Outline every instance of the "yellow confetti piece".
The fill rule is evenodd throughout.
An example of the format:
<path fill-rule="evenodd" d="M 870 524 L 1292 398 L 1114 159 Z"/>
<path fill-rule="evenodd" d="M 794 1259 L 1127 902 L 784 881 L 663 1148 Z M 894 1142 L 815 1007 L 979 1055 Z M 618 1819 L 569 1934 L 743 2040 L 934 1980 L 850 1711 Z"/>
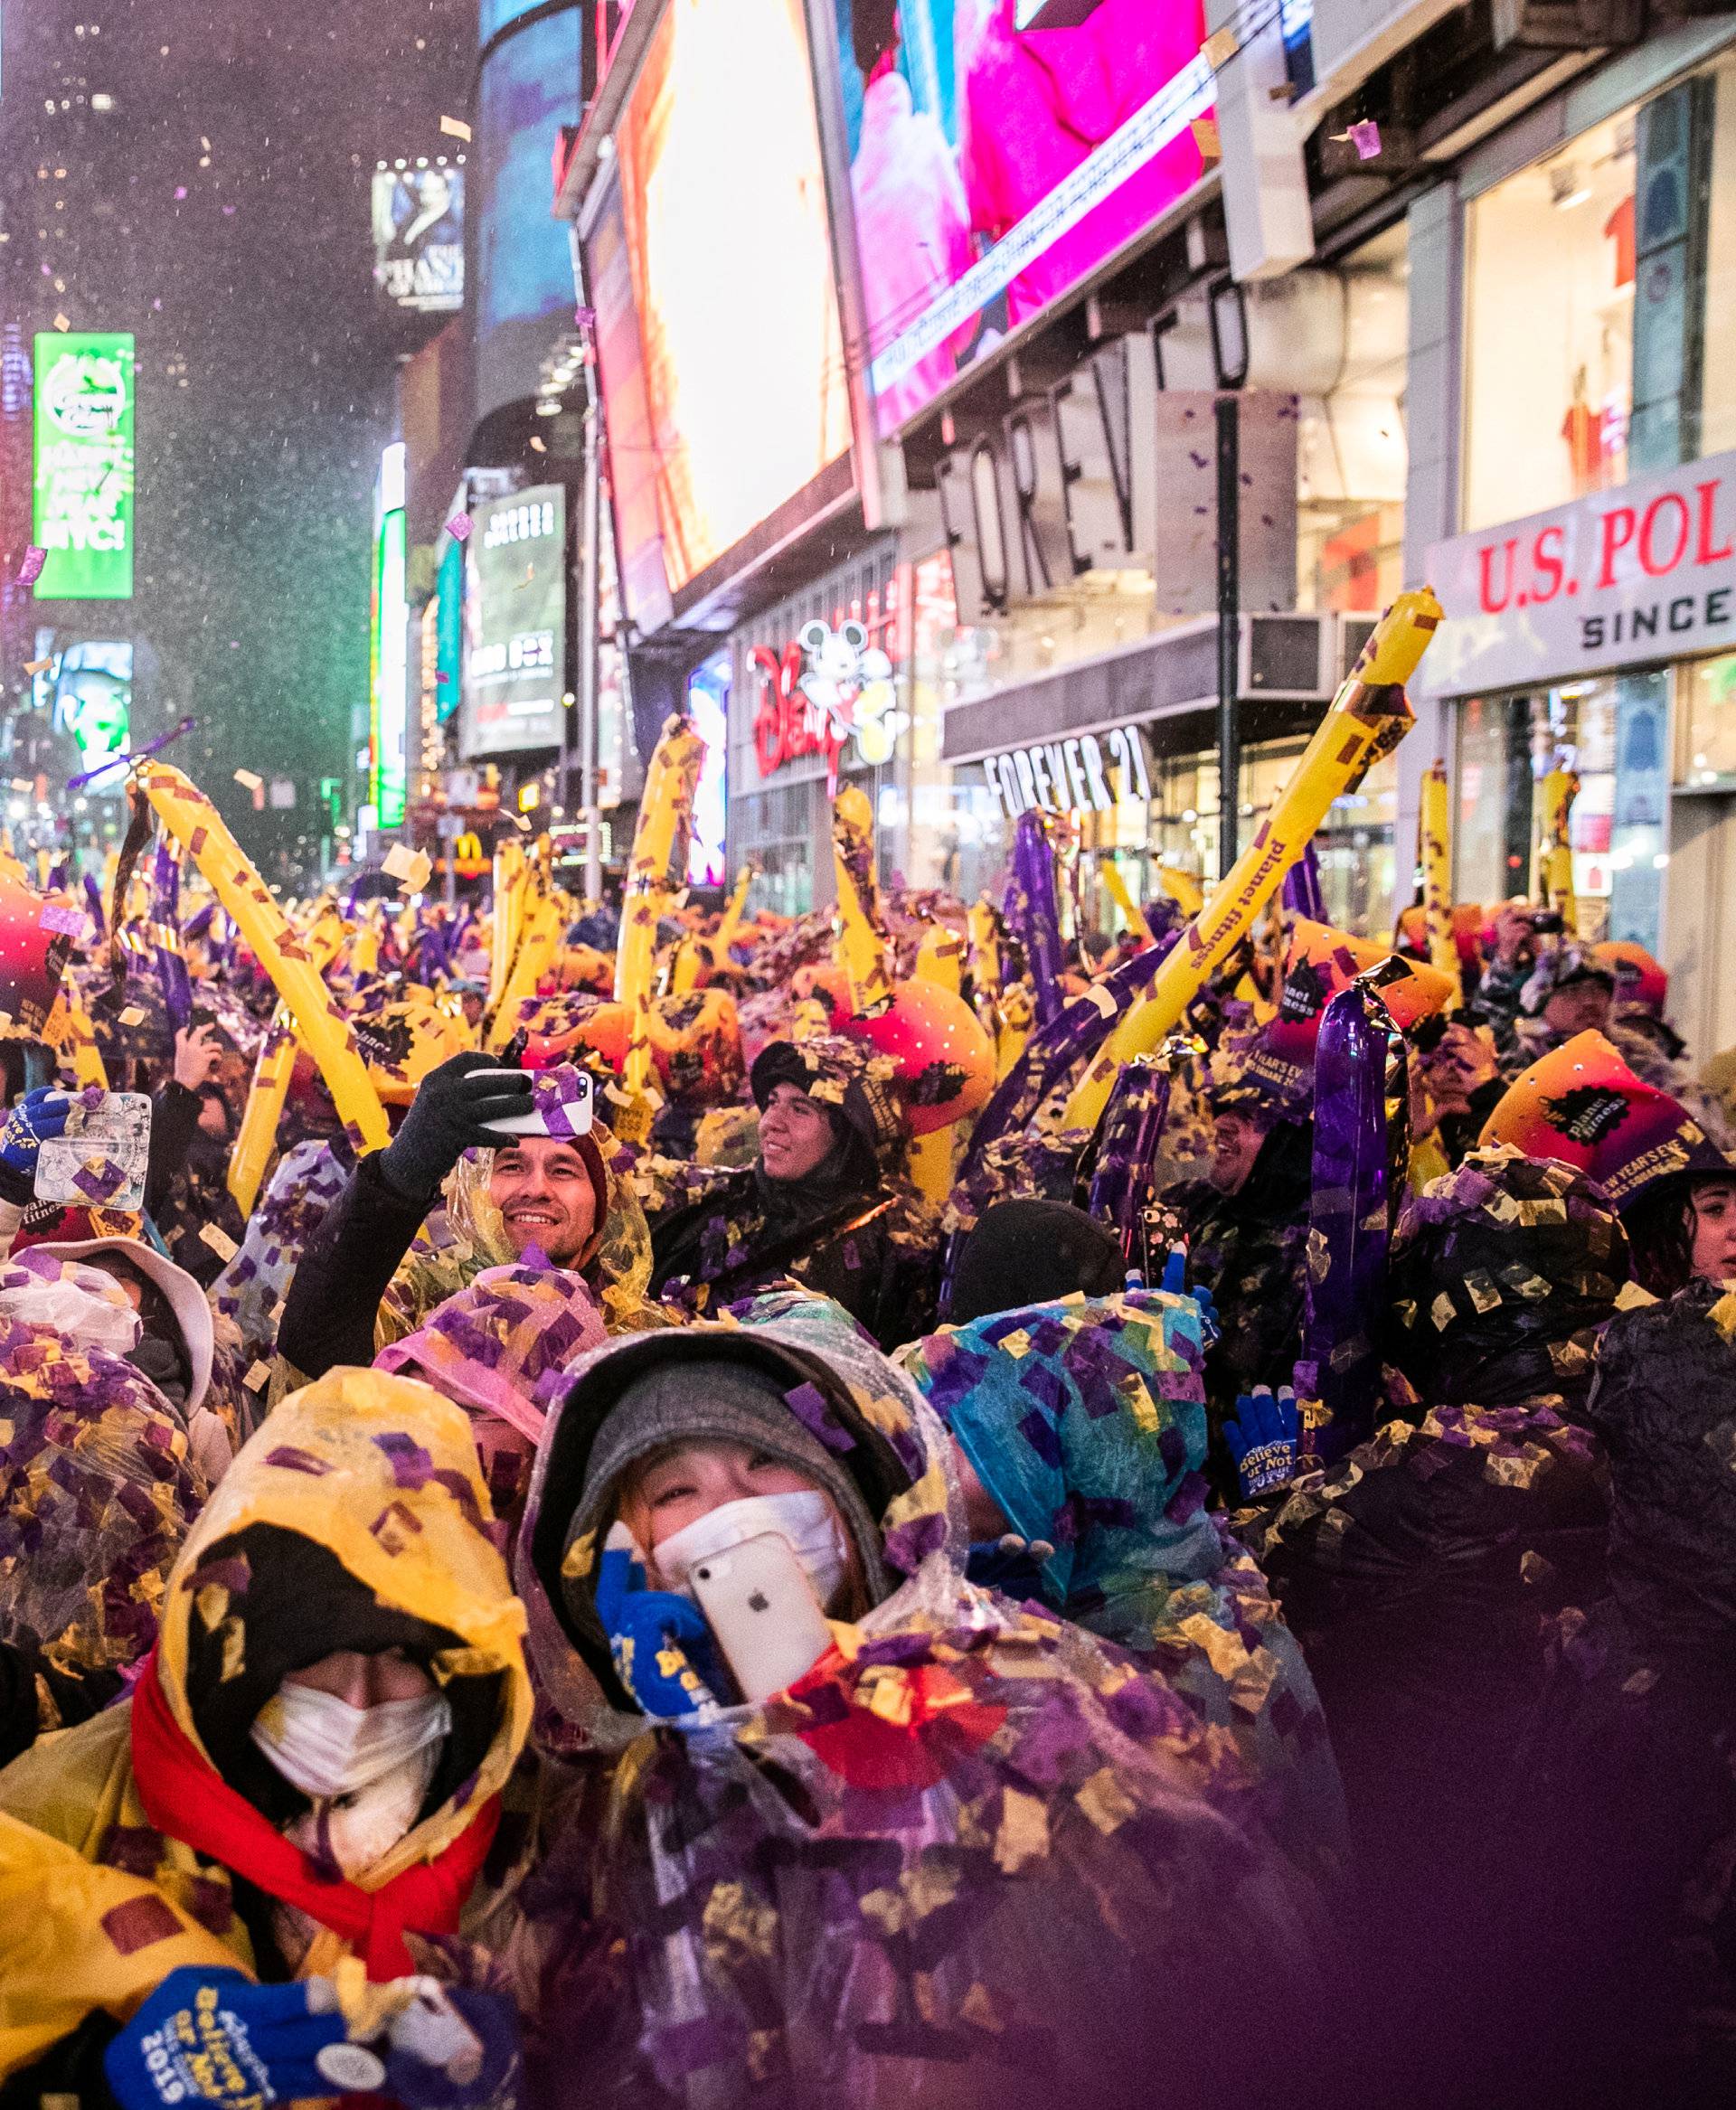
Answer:
<path fill-rule="evenodd" d="M 233 773 L 233 780 L 250 793 L 260 788 L 263 779 L 257 773 L 242 768 L 238 768 Z"/>
<path fill-rule="evenodd" d="M 1437 1331 L 1443 1331 L 1453 1323 L 1456 1316 L 1456 1308 L 1449 1294 L 1442 1292 L 1434 1300 L 1430 1309 L 1430 1316 Z"/>
<path fill-rule="evenodd" d="M 472 139 L 472 127 L 463 120 L 442 115 L 439 124 L 442 134 L 467 143 Z"/>
<path fill-rule="evenodd" d="M 208 1224 L 203 1227 L 199 1234 L 200 1242 L 203 1243 L 224 1262 L 233 1258 L 240 1248 L 235 1241 L 216 1224 Z"/>
<path fill-rule="evenodd" d="M 118 1014 L 118 1022 L 122 1028 L 134 1028 L 145 1023 L 147 1014 L 142 1008 L 136 1006 L 128 1006 Z"/>
<path fill-rule="evenodd" d="M 1093 1774 L 1077 1791 L 1074 1799 L 1082 1813 L 1101 1834 L 1110 1835 L 1137 1813 L 1137 1805 L 1109 1766 Z"/>
<path fill-rule="evenodd" d="M 1212 32 L 1202 48 L 1208 65 L 1214 71 L 1221 69 L 1241 48 L 1233 29 L 1224 27 Z"/>
<path fill-rule="evenodd" d="M 57 331 L 64 333 L 71 329 L 71 320 L 62 313 L 57 313 L 53 319 L 53 326 Z"/>
<path fill-rule="evenodd" d="M 258 1391 L 269 1385 L 271 1375 L 270 1366 L 260 1360 L 255 1360 L 244 1375 L 243 1383 L 248 1389 Z"/>
<path fill-rule="evenodd" d="M 33 676 L 48 670 L 52 664 L 52 660 L 44 658 L 24 663 L 24 671 L 27 676 Z"/>
<path fill-rule="evenodd" d="M 1046 1808 L 1041 1800 L 1008 1786 L 1004 1795 L 1001 1818 L 995 1840 L 994 1857 L 996 1865 L 1005 1875 L 1016 1875 L 1027 1864 L 1049 1853 L 1050 1839 Z"/>

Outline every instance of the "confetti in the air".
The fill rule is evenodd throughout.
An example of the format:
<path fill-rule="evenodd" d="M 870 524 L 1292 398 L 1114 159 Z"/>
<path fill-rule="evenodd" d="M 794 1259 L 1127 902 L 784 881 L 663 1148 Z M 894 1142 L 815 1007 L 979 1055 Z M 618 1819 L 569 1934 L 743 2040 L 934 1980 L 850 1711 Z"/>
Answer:
<path fill-rule="evenodd" d="M 471 126 L 463 120 L 443 115 L 440 119 L 440 130 L 444 134 L 464 142 L 469 142 L 472 137 Z"/>
<path fill-rule="evenodd" d="M 461 513 L 452 517 L 447 523 L 447 531 L 453 540 L 462 544 L 467 541 L 471 533 L 473 523 L 469 515 Z"/>
<path fill-rule="evenodd" d="M 1347 136 L 1360 160 L 1365 161 L 1378 157 L 1382 150 L 1381 134 L 1378 123 L 1372 119 L 1357 121 L 1351 126 Z"/>
<path fill-rule="evenodd" d="M 40 577 L 45 562 L 46 551 L 41 546 L 32 545 L 25 550 L 17 572 L 17 582 L 23 585 L 32 584 Z"/>
<path fill-rule="evenodd" d="M 256 773 L 243 768 L 237 768 L 233 774 L 233 780 L 250 793 L 259 789 L 263 781 L 262 777 Z"/>

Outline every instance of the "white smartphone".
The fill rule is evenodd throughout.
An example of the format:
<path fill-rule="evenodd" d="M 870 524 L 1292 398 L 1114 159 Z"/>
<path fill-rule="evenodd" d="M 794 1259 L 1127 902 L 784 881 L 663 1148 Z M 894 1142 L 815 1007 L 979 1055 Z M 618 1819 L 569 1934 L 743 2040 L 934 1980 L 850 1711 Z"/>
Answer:
<path fill-rule="evenodd" d="M 788 1540 L 778 1533 L 764 1533 L 696 1562 L 688 1572 L 688 1584 L 746 1700 L 755 1704 L 788 1689 L 807 1672 L 833 1644 L 831 1631 L 808 1579 Z"/>
<path fill-rule="evenodd" d="M 576 1096 L 564 1103 L 563 1111 L 571 1134 L 588 1133 L 594 1122 L 593 1082 L 588 1071 L 577 1070 L 579 1088 Z M 525 1113 L 505 1116 L 485 1124 L 489 1133 L 505 1135 L 549 1135 L 551 1132 L 543 1115 L 533 1106 L 527 1094 Z M 523 1070 L 505 1069 L 471 1071 L 470 1076 L 493 1081 L 526 1075 Z"/>

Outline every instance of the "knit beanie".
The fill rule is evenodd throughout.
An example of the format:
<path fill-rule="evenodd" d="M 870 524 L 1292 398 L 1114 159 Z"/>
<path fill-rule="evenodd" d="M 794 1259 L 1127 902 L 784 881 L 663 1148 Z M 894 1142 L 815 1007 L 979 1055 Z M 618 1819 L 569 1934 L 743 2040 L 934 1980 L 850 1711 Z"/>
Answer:
<path fill-rule="evenodd" d="M 580 1495 L 565 1535 L 562 1551 L 563 1592 L 569 1614 L 580 1625 L 595 1628 L 594 1572 L 569 1577 L 568 1551 L 588 1533 L 600 1533 L 613 1516 L 626 1476 L 633 1467 L 677 1444 L 711 1441 L 736 1442 L 776 1459 L 809 1478 L 835 1502 L 855 1551 L 871 1601 L 878 1603 L 889 1591 L 881 1533 L 854 1479 L 836 1456 L 805 1425 L 770 1375 L 724 1357 L 683 1357 L 656 1366 L 629 1382 L 598 1429 L 588 1460 Z"/>

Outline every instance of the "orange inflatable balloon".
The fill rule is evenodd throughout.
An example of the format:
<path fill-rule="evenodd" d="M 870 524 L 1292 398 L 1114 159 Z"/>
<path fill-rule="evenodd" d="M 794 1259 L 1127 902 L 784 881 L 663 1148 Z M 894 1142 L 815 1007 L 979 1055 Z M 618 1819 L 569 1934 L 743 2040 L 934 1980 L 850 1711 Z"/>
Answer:
<path fill-rule="evenodd" d="M 934 983 L 910 981 L 896 984 L 890 1005 L 872 1014 L 851 1018 L 847 1002 L 834 1004 L 833 1030 L 863 1041 L 894 1060 L 903 1097 L 908 1132 L 917 1138 L 977 1113 L 992 1093 L 995 1079 L 995 1048 L 980 1022 L 962 996 Z"/>

